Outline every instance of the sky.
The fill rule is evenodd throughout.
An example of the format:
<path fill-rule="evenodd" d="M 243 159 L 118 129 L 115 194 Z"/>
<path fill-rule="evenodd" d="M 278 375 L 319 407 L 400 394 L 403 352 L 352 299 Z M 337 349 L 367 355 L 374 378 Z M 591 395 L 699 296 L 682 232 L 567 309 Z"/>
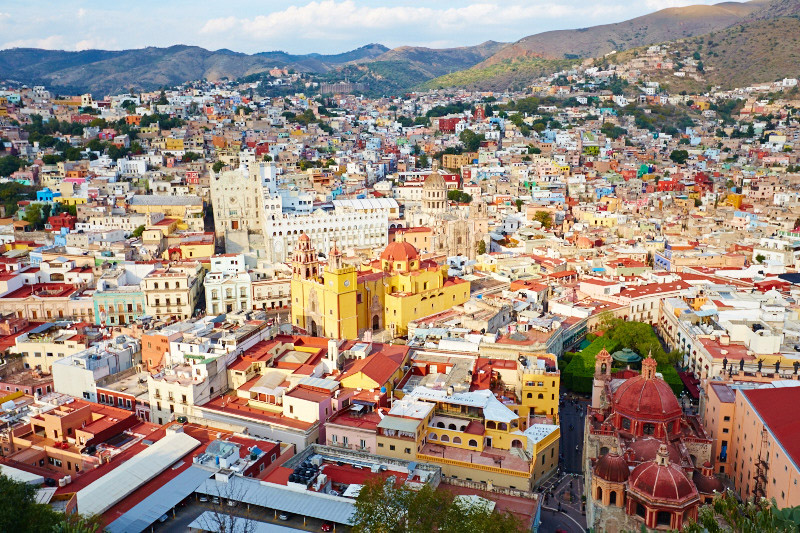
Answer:
<path fill-rule="evenodd" d="M 720 0 L 362 0 L 231 0 L 214 2 L 178 0 L 135 0 L 131 1 L 91 0 L 1 0 L 0 5 L 0 49 L 23 47 L 70 50 L 143 48 L 147 46 L 196 45 L 212 50 L 223 48 L 246 53 L 279 50 L 295 53 L 338 53 L 371 43 L 379 43 L 391 48 L 406 45 L 438 48 L 475 45 L 488 40 L 511 42 L 541 31 L 584 27 L 621 21 L 661 9 L 696 4 L 713 4 Z"/>

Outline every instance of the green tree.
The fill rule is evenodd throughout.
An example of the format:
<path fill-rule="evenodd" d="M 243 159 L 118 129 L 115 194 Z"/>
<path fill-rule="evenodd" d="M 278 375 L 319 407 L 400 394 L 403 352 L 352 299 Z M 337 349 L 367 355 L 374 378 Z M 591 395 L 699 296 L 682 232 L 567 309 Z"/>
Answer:
<path fill-rule="evenodd" d="M 523 200 L 519 199 L 515 199 L 514 203 L 515 203 L 517 210 L 517 212 L 521 212 L 522 207 L 524 204 Z"/>
<path fill-rule="evenodd" d="M 224 167 L 224 163 L 221 161 L 217 161 L 212 165 L 212 170 L 216 173 L 220 172 Z"/>
<path fill-rule="evenodd" d="M 462 203 L 470 203 L 472 200 L 472 196 L 457 189 L 452 190 L 448 191 L 448 200 L 455 202 Z"/>
<path fill-rule="evenodd" d="M 419 157 L 418 162 L 418 167 L 421 168 L 427 168 L 429 165 L 429 159 L 427 155 L 422 153 Z"/>
<path fill-rule="evenodd" d="M 476 247 L 476 251 L 478 255 L 481 255 L 486 253 L 486 246 L 485 241 L 481 239 L 482 240 L 479 240 Z"/>
<path fill-rule="evenodd" d="M 527 153 L 530 154 L 541 154 L 541 149 L 538 147 L 532 145 L 528 145 L 527 148 Z"/>
<path fill-rule="evenodd" d="M 183 154 L 182 160 L 186 162 L 192 162 L 197 160 L 202 159 L 203 156 L 200 154 L 192 151 L 188 151 Z"/>
<path fill-rule="evenodd" d="M 25 213 L 23 219 L 32 225 L 33 229 L 37 230 L 42 228 L 44 224 L 43 219 L 42 204 L 37 203 L 33 203 L 25 206 Z"/>
<path fill-rule="evenodd" d="M 552 217 L 550 213 L 546 211 L 536 211 L 534 215 L 534 221 L 539 221 L 545 229 L 549 229 L 552 225 Z"/>
<path fill-rule="evenodd" d="M 65 150 L 63 154 L 65 158 L 69 161 L 77 161 L 82 158 L 82 154 L 80 149 L 76 147 L 70 147 Z"/>
<path fill-rule="evenodd" d="M 7 532 L 46 533 L 52 532 L 59 522 L 59 515 L 47 505 L 36 503 L 36 494 L 39 487 L 23 482 L 18 482 L 4 475 L 0 475 L 0 531 Z"/>
<path fill-rule="evenodd" d="M 101 515 L 82 515 L 78 513 L 71 513 L 63 516 L 53 529 L 53 533 L 98 533 L 103 531 L 103 519 Z"/>
<path fill-rule="evenodd" d="M 757 254 L 755 258 L 758 263 L 760 264 L 764 262 L 766 258 L 763 254 Z"/>
<path fill-rule="evenodd" d="M 789 533 L 796 533 L 800 527 L 800 507 L 779 509 L 775 500 L 768 500 L 740 502 L 731 491 L 726 491 L 723 495 L 716 497 L 711 505 L 701 507 L 699 511 L 697 521 L 690 521 L 684 525 L 681 531 L 685 533 L 756 533 L 760 532 Z"/>
<path fill-rule="evenodd" d="M 269 154 L 265 154 L 262 159 L 265 162 L 269 162 L 273 161 L 273 159 Z"/>
<path fill-rule="evenodd" d="M 485 136 L 482 134 L 477 134 L 469 129 L 464 129 L 459 136 L 459 140 L 463 143 L 466 150 L 470 152 L 475 152 L 480 148 L 481 142 L 485 140 Z"/>
<path fill-rule="evenodd" d="M 24 161 L 18 157 L 11 155 L 0 158 L 0 177 L 7 177 L 9 176 L 21 168 L 25 166 L 25 161 Z"/>
<path fill-rule="evenodd" d="M 689 156 L 688 151 L 684 150 L 673 150 L 670 154 L 670 158 L 674 163 L 679 164 L 685 164 Z"/>
<path fill-rule="evenodd" d="M 141 225 L 134 229 L 130 236 L 133 238 L 137 238 L 141 237 L 141 236 L 145 230 L 145 225 Z"/>
<path fill-rule="evenodd" d="M 358 533 L 516 533 L 522 531 L 522 524 L 510 513 L 495 513 L 479 505 L 467 504 L 457 500 L 448 491 L 432 489 L 428 484 L 416 491 L 402 485 L 395 485 L 376 477 L 367 481 L 362 487 L 356 500 L 352 531 Z"/>

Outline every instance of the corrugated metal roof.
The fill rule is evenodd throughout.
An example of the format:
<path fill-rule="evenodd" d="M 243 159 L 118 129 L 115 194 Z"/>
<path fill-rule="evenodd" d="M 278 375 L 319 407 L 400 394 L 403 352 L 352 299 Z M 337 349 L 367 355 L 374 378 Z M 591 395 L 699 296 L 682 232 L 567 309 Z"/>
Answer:
<path fill-rule="evenodd" d="M 298 382 L 299 384 L 317 388 L 321 388 L 329 390 L 334 390 L 340 386 L 339 382 L 335 380 L 323 378 L 318 378 L 307 376 L 302 379 Z"/>
<path fill-rule="evenodd" d="M 194 530 L 199 530 L 218 533 L 222 527 L 226 533 L 230 530 L 231 533 L 295 533 L 298 531 L 296 528 L 265 522 L 247 519 L 235 516 L 231 517 L 230 522 L 226 517 L 221 525 L 218 518 L 212 511 L 205 511 L 192 522 L 188 527 Z"/>
<path fill-rule="evenodd" d="M 157 490 L 107 526 L 105 530 L 111 533 L 138 533 L 146 529 L 163 515 L 169 511 L 185 498 L 191 494 L 206 480 L 215 472 L 200 466 L 193 465 Z"/>
<path fill-rule="evenodd" d="M 410 419 L 387 416 L 380 421 L 377 427 L 384 429 L 391 429 L 404 432 L 415 433 L 420 423 L 420 419 Z"/>
<path fill-rule="evenodd" d="M 213 496 L 223 497 L 227 494 L 235 495 L 237 500 L 248 504 L 261 506 L 303 516 L 327 520 L 343 524 L 352 525 L 351 518 L 355 509 L 353 500 L 321 493 L 294 490 L 284 486 L 248 478 L 235 476 L 226 482 L 221 482 L 211 478 L 198 488 L 197 492 L 204 493 Z"/>
<path fill-rule="evenodd" d="M 183 433 L 168 433 L 166 436 L 115 469 L 109 472 L 78 492 L 78 510 L 83 514 L 101 514 L 169 467 L 201 444 L 199 440 Z"/>

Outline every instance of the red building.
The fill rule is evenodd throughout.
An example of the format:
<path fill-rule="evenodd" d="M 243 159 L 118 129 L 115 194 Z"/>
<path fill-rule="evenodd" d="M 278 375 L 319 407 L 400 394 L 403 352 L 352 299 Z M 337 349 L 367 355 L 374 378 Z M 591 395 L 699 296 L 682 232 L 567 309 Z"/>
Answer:
<path fill-rule="evenodd" d="M 439 131 L 446 133 L 451 133 L 455 132 L 456 125 L 465 119 L 462 117 L 451 117 L 449 118 L 439 118 L 438 123 L 438 127 Z"/>
<path fill-rule="evenodd" d="M 65 212 L 57 215 L 51 216 L 48 219 L 48 223 L 51 227 L 51 230 L 55 232 L 60 232 L 61 228 L 66 228 L 71 231 L 74 230 L 77 222 L 77 216 Z"/>

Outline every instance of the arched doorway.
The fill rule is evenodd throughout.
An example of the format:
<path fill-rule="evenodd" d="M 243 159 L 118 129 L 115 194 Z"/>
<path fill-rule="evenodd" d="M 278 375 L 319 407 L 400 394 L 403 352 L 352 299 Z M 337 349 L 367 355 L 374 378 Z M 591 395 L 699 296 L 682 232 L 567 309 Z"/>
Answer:
<path fill-rule="evenodd" d="M 380 328 L 380 320 L 378 315 L 374 315 L 372 321 L 372 327 L 373 331 L 378 331 Z"/>
<path fill-rule="evenodd" d="M 317 325 L 315 321 L 313 319 L 311 322 L 311 329 L 310 327 L 311 336 L 315 336 L 314 337 L 318 336 Z"/>
<path fill-rule="evenodd" d="M 511 444 L 511 447 L 514 448 L 522 448 L 522 442 L 518 439 L 514 439 Z"/>

